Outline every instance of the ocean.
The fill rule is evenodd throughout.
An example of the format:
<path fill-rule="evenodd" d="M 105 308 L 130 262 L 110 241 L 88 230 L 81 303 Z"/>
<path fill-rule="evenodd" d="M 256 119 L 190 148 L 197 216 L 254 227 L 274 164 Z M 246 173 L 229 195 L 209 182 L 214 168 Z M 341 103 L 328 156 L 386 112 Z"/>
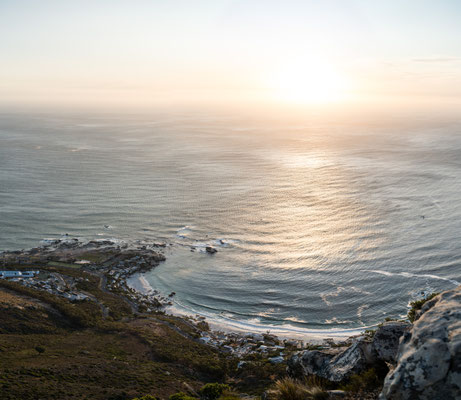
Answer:
<path fill-rule="evenodd" d="M 331 331 L 343 329 L 362 329 L 390 318 L 404 317 L 409 302 L 431 292 L 453 288 L 461 283 L 461 123 L 343 123 L 312 121 L 294 123 L 222 114 L 166 111 L 140 115 L 36 113 L 0 113 L 0 251 L 36 247 L 42 239 L 66 234 L 84 239 L 101 238 L 166 242 L 166 261 L 137 280 L 166 294 L 175 291 L 174 308 L 185 313 L 206 315 L 209 319 L 236 325 L 272 329 Z M 212 255 L 206 253 L 205 246 L 213 246 L 219 251 Z"/>

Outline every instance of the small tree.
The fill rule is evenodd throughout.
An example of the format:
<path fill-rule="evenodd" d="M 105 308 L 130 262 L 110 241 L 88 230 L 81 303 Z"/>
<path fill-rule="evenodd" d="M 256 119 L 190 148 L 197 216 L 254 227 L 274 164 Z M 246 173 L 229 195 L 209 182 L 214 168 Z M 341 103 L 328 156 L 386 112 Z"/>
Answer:
<path fill-rule="evenodd" d="M 40 354 L 44 353 L 46 349 L 42 346 L 37 346 L 36 345 L 35 350 Z"/>

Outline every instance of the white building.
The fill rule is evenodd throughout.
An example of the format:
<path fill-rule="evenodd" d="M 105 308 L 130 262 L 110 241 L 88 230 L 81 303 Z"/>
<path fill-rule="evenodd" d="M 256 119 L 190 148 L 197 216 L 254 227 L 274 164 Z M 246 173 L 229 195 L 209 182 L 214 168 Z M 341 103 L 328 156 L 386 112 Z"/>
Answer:
<path fill-rule="evenodd" d="M 31 278 L 38 274 L 40 272 L 38 271 L 19 271 L 3 270 L 1 271 L 0 272 L 0 279 L 11 278 Z"/>

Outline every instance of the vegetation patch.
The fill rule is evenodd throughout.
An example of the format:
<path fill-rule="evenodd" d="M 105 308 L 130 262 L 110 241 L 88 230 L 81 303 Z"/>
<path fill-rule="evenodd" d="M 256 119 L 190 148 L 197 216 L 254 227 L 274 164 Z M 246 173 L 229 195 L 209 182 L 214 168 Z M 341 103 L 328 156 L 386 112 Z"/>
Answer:
<path fill-rule="evenodd" d="M 411 308 L 408 313 L 408 317 L 409 321 L 413 323 L 415 320 L 417 312 L 422 308 L 424 304 L 432 299 L 438 295 L 440 293 L 432 293 L 424 299 L 423 299 L 416 301 L 410 303 Z"/>
<path fill-rule="evenodd" d="M 284 378 L 276 382 L 273 388 L 268 393 L 269 399 L 274 400 L 321 400 L 329 398 L 329 394 L 323 387 L 316 383 L 299 381 L 289 378 Z"/>

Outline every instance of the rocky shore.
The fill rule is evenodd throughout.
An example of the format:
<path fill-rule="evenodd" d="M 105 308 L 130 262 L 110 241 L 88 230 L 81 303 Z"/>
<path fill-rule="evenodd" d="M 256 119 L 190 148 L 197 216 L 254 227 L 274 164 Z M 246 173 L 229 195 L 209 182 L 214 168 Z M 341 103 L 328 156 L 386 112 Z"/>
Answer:
<path fill-rule="evenodd" d="M 99 240 L 81 241 L 76 238 L 65 237 L 58 239 L 49 239 L 42 241 L 41 246 L 28 250 L 0 252 L 0 266 L 33 266 L 37 268 L 53 266 L 67 268 L 77 268 L 103 277 L 103 289 L 125 296 L 133 305 L 137 309 L 157 309 L 167 304 L 171 301 L 157 292 L 146 294 L 136 292 L 127 285 L 126 279 L 136 273 L 148 271 L 166 259 L 160 250 L 167 245 L 163 243 L 148 243 L 141 242 L 127 243 L 109 239 Z M 32 280 L 14 279 L 26 285 L 32 285 L 55 294 L 67 293 L 69 288 L 75 288 L 75 282 L 55 274 L 53 279 L 49 280 L 49 275 L 40 274 Z"/>
<path fill-rule="evenodd" d="M 75 301 L 92 300 L 91 296 L 83 290 L 77 290 L 82 278 L 74 278 L 58 272 L 48 273 L 46 267 L 74 268 L 95 274 L 102 278 L 102 289 L 124 297 L 130 304 L 136 313 L 141 313 L 163 310 L 172 303 L 173 293 L 165 295 L 153 289 L 146 292 L 135 291 L 126 281 L 133 275 L 151 270 L 165 260 L 163 252 L 168 244 L 140 241 L 127 243 L 122 241 L 107 239 L 84 241 L 72 237 L 64 236 L 63 238 L 43 240 L 40 246 L 28 250 L 0 252 L 0 267 L 15 265 L 22 268 L 34 267 L 41 272 L 31 279 L 11 278 L 15 282 Z M 203 316 L 183 316 L 184 320 L 193 325 L 197 329 L 199 342 L 241 358 L 254 354 L 262 356 L 274 363 L 284 363 L 292 352 L 308 349 L 320 349 L 340 345 L 349 346 L 353 338 L 335 343 L 332 339 L 306 341 L 295 339 L 281 339 L 268 331 L 264 333 L 242 333 L 211 330 Z"/>

